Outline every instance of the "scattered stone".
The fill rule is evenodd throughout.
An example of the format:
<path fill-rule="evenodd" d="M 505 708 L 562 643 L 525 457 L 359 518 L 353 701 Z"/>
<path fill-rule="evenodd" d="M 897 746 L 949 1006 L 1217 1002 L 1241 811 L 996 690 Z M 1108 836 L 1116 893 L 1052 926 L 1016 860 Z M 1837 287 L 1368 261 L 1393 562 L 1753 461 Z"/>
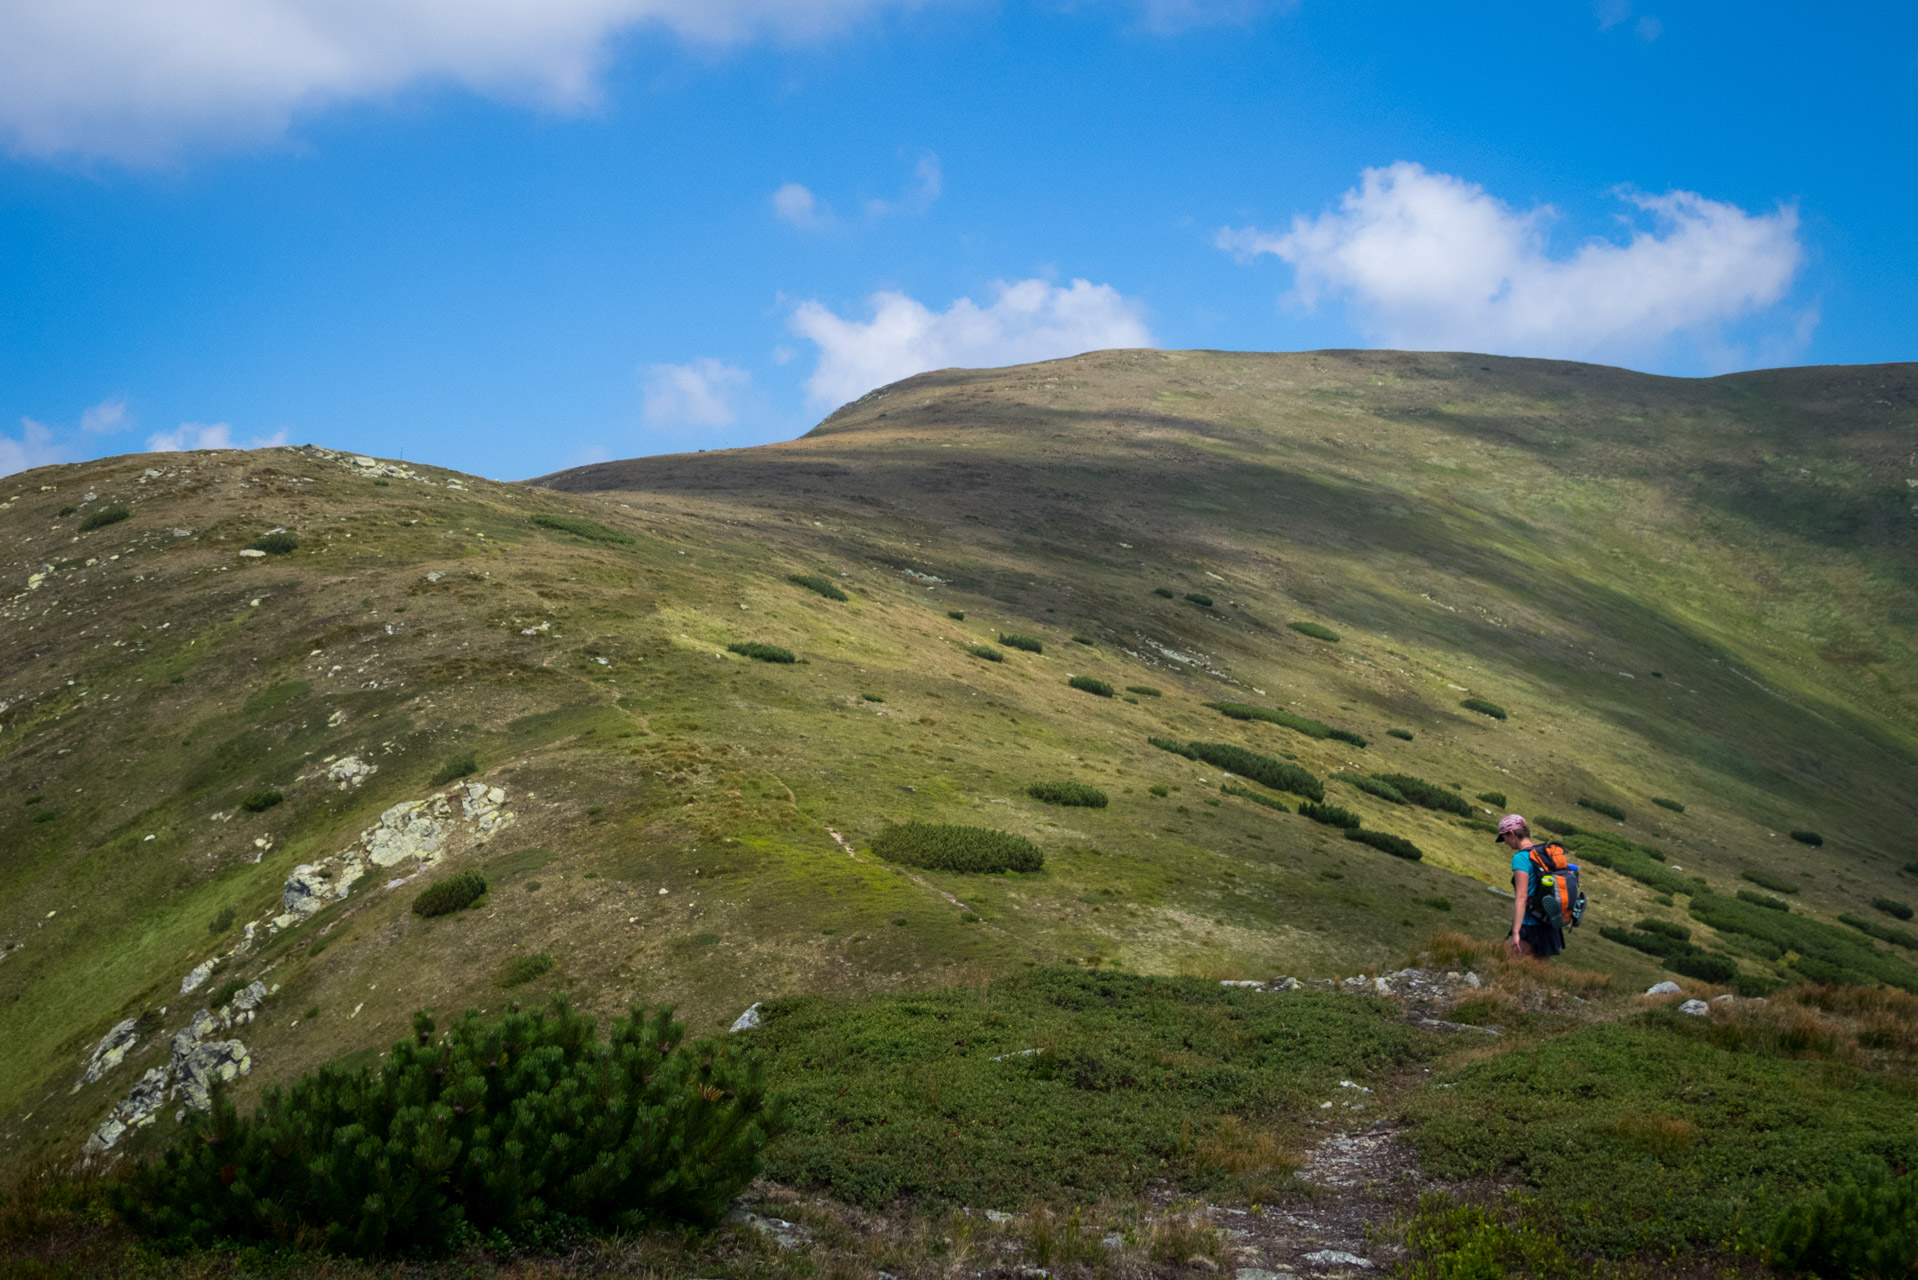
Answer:
<path fill-rule="evenodd" d="M 1697 1016 L 1709 1016 L 1710 1007 L 1704 1000 L 1695 998 L 1684 1001 L 1678 1008 L 1678 1012 L 1685 1014 Z"/>
<path fill-rule="evenodd" d="M 241 557 L 248 558 L 263 558 L 268 554 L 264 551 L 249 548 L 240 550 L 238 553 Z"/>
<path fill-rule="evenodd" d="M 1677 994 L 1682 994 L 1682 988 L 1676 983 L 1667 979 L 1648 988 L 1644 994 L 1648 996 L 1655 996 Z"/>
<path fill-rule="evenodd" d="M 769 1238 L 781 1249 L 791 1249 L 797 1247 L 809 1238 L 810 1232 L 803 1226 L 780 1219 L 763 1217 L 742 1208 L 734 1208 L 722 1220 L 729 1224 L 746 1226 Z"/>
<path fill-rule="evenodd" d="M 189 994 L 205 983 L 214 971 L 218 961 L 209 959 L 194 967 L 181 981 L 180 994 Z"/>
<path fill-rule="evenodd" d="M 1272 984 L 1272 989 L 1276 990 L 1291 991 L 1301 989 L 1304 985 L 1297 977 L 1287 976 Z"/>
<path fill-rule="evenodd" d="M 1497 1028 L 1431 1018 L 1423 1018 L 1418 1020 L 1421 1025 L 1436 1029 L 1457 1032 L 1476 1032 L 1493 1036 L 1502 1036 L 1502 1031 Z"/>
<path fill-rule="evenodd" d="M 339 789 L 344 791 L 359 785 L 378 770 L 378 766 L 364 761 L 353 754 L 336 759 L 330 763 L 327 770 L 328 779 L 338 784 Z"/>
<path fill-rule="evenodd" d="M 1714 998 L 1711 1003 L 1716 1004 L 1727 1004 L 1736 1002 L 1738 997 L 1732 993 L 1725 993 Z"/>
<path fill-rule="evenodd" d="M 1303 1260 L 1317 1267 L 1331 1267 L 1335 1266 L 1354 1267 L 1364 1270 L 1370 1270 L 1374 1265 L 1370 1260 L 1345 1251 L 1327 1249 L 1306 1254 Z"/>
<path fill-rule="evenodd" d="M 1220 985 L 1224 987 L 1249 988 L 1260 988 L 1266 985 L 1258 980 L 1221 980 Z"/>
<path fill-rule="evenodd" d="M 729 1028 L 729 1034 L 755 1029 L 762 1024 L 761 1003 L 756 1001 L 742 1013 Z"/>
<path fill-rule="evenodd" d="M 122 1062 L 136 1041 L 138 1017 L 126 1019 L 112 1027 L 98 1044 L 80 1080 L 74 1087 L 74 1093 L 85 1085 L 95 1082 Z"/>
<path fill-rule="evenodd" d="M 1296 1280 L 1295 1273 L 1290 1271 L 1275 1271 L 1258 1268 L 1238 1268 L 1233 1273 L 1233 1280 Z"/>

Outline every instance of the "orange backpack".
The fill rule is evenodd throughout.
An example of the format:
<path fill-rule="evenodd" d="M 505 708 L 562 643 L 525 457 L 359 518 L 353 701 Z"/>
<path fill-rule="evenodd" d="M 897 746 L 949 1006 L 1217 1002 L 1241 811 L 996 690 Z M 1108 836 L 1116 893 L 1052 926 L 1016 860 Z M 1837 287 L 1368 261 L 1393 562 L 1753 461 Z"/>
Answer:
<path fill-rule="evenodd" d="M 1586 899 L 1580 887 L 1580 870 L 1562 845 L 1554 842 L 1535 846 L 1528 850 L 1531 862 L 1527 900 L 1528 913 L 1560 929 L 1579 926 L 1586 907 Z"/>

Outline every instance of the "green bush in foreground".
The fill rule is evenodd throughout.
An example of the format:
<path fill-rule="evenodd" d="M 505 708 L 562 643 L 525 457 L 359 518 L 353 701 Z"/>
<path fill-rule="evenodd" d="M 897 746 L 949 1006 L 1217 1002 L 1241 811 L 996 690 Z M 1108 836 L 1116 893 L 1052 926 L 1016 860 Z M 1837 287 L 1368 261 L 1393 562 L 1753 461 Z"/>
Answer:
<path fill-rule="evenodd" d="M 1903 902 L 1884 897 L 1877 897 L 1872 900 L 1871 904 L 1874 909 L 1903 921 L 1910 921 L 1915 912 L 1911 906 Z"/>
<path fill-rule="evenodd" d="M 1821 1277 L 1893 1278 L 1918 1276 L 1918 1169 L 1893 1178 L 1881 1163 L 1861 1177 L 1844 1179 L 1814 1192 L 1788 1206 L 1773 1223 L 1767 1241 L 1774 1267 Z"/>
<path fill-rule="evenodd" d="M 1627 821 L 1627 812 L 1617 805 L 1582 797 L 1574 802 L 1579 806 L 1596 812 L 1620 822 Z"/>
<path fill-rule="evenodd" d="M 1127 692 L 1148 697 L 1162 697 L 1162 691 L 1154 687 L 1139 685 L 1130 685 L 1125 687 Z"/>
<path fill-rule="evenodd" d="M 757 642 L 741 642 L 727 645 L 729 651 L 756 661 L 779 664 L 791 664 L 797 661 L 793 652 L 780 646 Z"/>
<path fill-rule="evenodd" d="M 1299 766 L 1228 744 L 1201 742 L 1183 742 L 1153 737 L 1147 739 L 1152 746 L 1224 769 L 1276 790 L 1292 792 L 1320 802 L 1324 800 L 1323 784 L 1314 775 Z"/>
<path fill-rule="evenodd" d="M 998 642 L 1003 646 L 1037 654 L 1043 653 L 1044 649 L 1043 642 L 1037 638 L 1019 633 L 999 633 Z"/>
<path fill-rule="evenodd" d="M 1200 593 L 1186 593 L 1183 599 L 1205 608 L 1213 608 L 1214 602 L 1210 596 Z"/>
<path fill-rule="evenodd" d="M 541 528 L 564 533 L 590 541 L 624 545 L 636 541 L 632 537 L 601 524 L 587 519 L 549 514 L 536 514 L 530 518 L 530 523 Z"/>
<path fill-rule="evenodd" d="M 1788 833 L 1792 840 L 1814 847 L 1821 847 L 1824 842 L 1822 835 L 1814 831 L 1806 830 L 1793 830 Z"/>
<path fill-rule="evenodd" d="M 1477 794 L 1477 799 L 1496 808 L 1503 808 L 1507 802 L 1507 797 L 1505 793 L 1497 791 L 1488 791 Z"/>
<path fill-rule="evenodd" d="M 1400 728 L 1390 728 L 1386 731 L 1389 736 L 1406 741 L 1414 741 L 1414 735 L 1412 731 Z"/>
<path fill-rule="evenodd" d="M 1038 871 L 1043 865 L 1043 854 L 1029 839 L 999 830 L 959 825 L 912 822 L 886 828 L 872 842 L 872 853 L 889 861 L 928 869 L 972 873 L 1023 872 Z"/>
<path fill-rule="evenodd" d="M 804 588 L 830 600 L 843 602 L 849 599 L 848 595 L 829 579 L 819 575 L 799 574 L 788 574 L 785 581 Z"/>
<path fill-rule="evenodd" d="M 1454 791 L 1404 773 L 1383 773 L 1371 775 L 1374 779 L 1396 789 L 1410 802 L 1421 807 L 1467 817 L 1473 816 L 1474 811 L 1470 803 Z"/>
<path fill-rule="evenodd" d="M 1102 680 L 1087 676 L 1073 676 L 1066 681 L 1070 687 L 1102 697 L 1111 698 L 1115 693 L 1113 686 Z"/>
<path fill-rule="evenodd" d="M 412 905 L 412 911 L 415 915 L 425 918 L 447 915 L 470 906 L 487 892 L 487 881 L 478 871 L 466 871 L 431 885 L 417 895 Z"/>
<path fill-rule="evenodd" d="M 1481 698 L 1474 697 L 1461 700 L 1460 705 L 1464 708 L 1501 721 L 1508 719 L 1509 715 L 1508 711 L 1500 705 Z"/>
<path fill-rule="evenodd" d="M 246 549 L 264 552 L 269 555 L 286 555 L 298 549 L 299 543 L 295 536 L 284 531 L 265 534 L 249 543 Z"/>
<path fill-rule="evenodd" d="M 1316 639 L 1330 643 L 1339 643 L 1341 639 L 1338 633 L 1320 624 L 1308 621 L 1290 621 L 1286 625 L 1293 630 Z"/>
<path fill-rule="evenodd" d="M 249 812 L 259 813 L 283 803 L 285 798 L 282 792 L 272 789 L 264 789 L 247 794 L 240 802 L 240 807 Z"/>
<path fill-rule="evenodd" d="M 1358 815 L 1338 806 L 1307 801 L 1300 805 L 1298 811 L 1300 815 L 1325 825 L 1347 829 L 1357 829 L 1363 824 Z"/>
<path fill-rule="evenodd" d="M 1762 869 L 1747 869 L 1740 872 L 1741 878 L 1775 892 L 1795 895 L 1799 893 L 1799 886 L 1792 881 L 1771 873 Z"/>
<path fill-rule="evenodd" d="M 1422 850 L 1410 840 L 1388 833 L 1360 828 L 1346 830 L 1345 839 L 1366 844 L 1396 857 L 1412 861 L 1422 860 Z"/>
<path fill-rule="evenodd" d="M 1003 662 L 1006 658 L 1001 651 L 983 643 L 967 644 L 964 649 L 973 656 L 992 662 Z"/>
<path fill-rule="evenodd" d="M 243 1118 L 224 1091 L 159 1160 L 143 1164 L 114 1193 L 115 1206 L 135 1228 L 175 1249 L 225 1241 L 311 1245 L 354 1256 L 440 1255 L 496 1232 L 519 1240 L 573 1228 L 628 1233 L 672 1222 L 712 1226 L 759 1169 L 761 1149 L 783 1126 L 780 1103 L 768 1096 L 761 1062 L 713 1039 L 684 1044 L 684 1028 L 664 1009 L 649 1018 L 638 1010 L 613 1024 L 606 1044 L 596 1039 L 594 1022 L 557 999 L 549 1010 L 488 1018 L 469 1012 L 436 1041 L 431 1017 L 415 1015 L 416 1041 L 400 1041 L 377 1070 L 324 1067 L 285 1090 L 270 1090 L 257 1110 Z"/>
<path fill-rule="evenodd" d="M 1681 814 L 1685 812 L 1685 805 L 1677 800 L 1656 796 L 1652 798 L 1652 803 L 1671 811 Z"/>
<path fill-rule="evenodd" d="M 552 971 L 558 963 L 551 954 L 544 952 L 514 955 L 502 962 L 494 977 L 495 986 L 509 988 L 533 981 Z"/>
<path fill-rule="evenodd" d="M 1106 808 L 1110 800 L 1104 791 L 1087 785 L 1069 781 L 1065 782 L 1036 782 L 1028 786 L 1027 793 L 1032 798 L 1046 803 L 1067 806 Z"/>
<path fill-rule="evenodd" d="M 477 762 L 474 754 L 466 753 L 451 759 L 433 775 L 430 786 L 443 786 L 460 778 L 469 776 L 477 772 Z"/>
<path fill-rule="evenodd" d="M 130 511 L 124 505 L 113 504 L 101 508 L 87 515 L 79 524 L 78 531 L 85 533 L 129 519 Z"/>

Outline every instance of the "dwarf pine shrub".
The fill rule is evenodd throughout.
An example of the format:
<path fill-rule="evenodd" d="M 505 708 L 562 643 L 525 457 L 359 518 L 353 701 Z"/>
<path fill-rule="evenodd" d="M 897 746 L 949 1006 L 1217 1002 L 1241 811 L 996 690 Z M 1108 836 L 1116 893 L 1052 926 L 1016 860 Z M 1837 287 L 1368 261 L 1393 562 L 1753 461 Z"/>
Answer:
<path fill-rule="evenodd" d="M 1331 643 L 1339 643 L 1341 639 L 1338 633 L 1320 624 L 1308 621 L 1291 621 L 1286 624 L 1292 630 L 1319 640 Z"/>
<path fill-rule="evenodd" d="M 966 617 L 965 611 L 961 610 L 948 610 L 946 616 L 950 619 L 957 621 L 964 621 Z"/>
<path fill-rule="evenodd" d="M 1582 797 L 1574 801 L 1577 805 L 1621 822 L 1625 821 L 1627 817 L 1626 811 L 1620 807 L 1609 803 Z"/>
<path fill-rule="evenodd" d="M 1691 937 L 1691 929 L 1674 922 L 1648 917 L 1637 922 L 1636 928 L 1644 932 L 1661 934 L 1682 941 L 1689 941 Z"/>
<path fill-rule="evenodd" d="M 1477 794 L 1477 799 L 1487 804 L 1502 808 L 1507 804 L 1507 797 L 1505 793 L 1497 791 L 1488 791 Z"/>
<path fill-rule="evenodd" d="M 886 828 L 873 840 L 872 851 L 886 860 L 927 869 L 972 873 L 1023 872 L 1039 870 L 1043 865 L 1043 854 L 1029 839 L 1000 830 L 951 824 L 912 822 Z"/>
<path fill-rule="evenodd" d="M 1277 724 L 1313 738 L 1343 741 L 1361 747 L 1368 746 L 1367 739 L 1355 732 L 1331 727 L 1320 721 L 1284 710 L 1261 707 L 1253 704 L 1228 702 L 1208 702 L 1203 705 L 1233 719 Z"/>
<path fill-rule="evenodd" d="M 1176 598 L 1173 590 L 1164 587 L 1154 588 L 1154 594 L 1165 599 L 1172 599 Z"/>
<path fill-rule="evenodd" d="M 79 523 L 78 530 L 83 533 L 108 526 L 129 519 L 130 511 L 124 505 L 111 504 L 89 514 Z"/>
<path fill-rule="evenodd" d="M 1821 847 L 1824 842 L 1822 835 L 1814 831 L 1806 830 L 1793 830 L 1789 832 L 1790 839 L 1813 847 Z"/>
<path fill-rule="evenodd" d="M 1414 741 L 1414 735 L 1412 731 L 1400 728 L 1390 728 L 1386 731 L 1389 736 L 1406 741 Z"/>
<path fill-rule="evenodd" d="M 1599 931 L 1602 937 L 1660 959 L 1692 950 L 1688 930 L 1686 937 L 1677 937 L 1664 932 L 1637 931 L 1603 924 Z M 1646 922 L 1641 922 L 1641 928 Z"/>
<path fill-rule="evenodd" d="M 1184 599 L 1202 607 L 1209 608 L 1213 607 L 1214 601 L 1210 596 L 1200 593 L 1186 593 Z"/>
<path fill-rule="evenodd" d="M 473 754 L 467 753 L 452 758 L 433 775 L 430 786 L 442 786 L 477 772 L 477 761 Z"/>
<path fill-rule="evenodd" d="M 1886 1277 L 1918 1275 L 1918 1169 L 1895 1178 L 1880 1164 L 1859 1178 L 1843 1178 L 1788 1205 L 1772 1224 L 1767 1241 L 1773 1266 L 1782 1272 L 1827 1277 Z"/>
<path fill-rule="evenodd" d="M 1500 705 L 1481 698 L 1473 697 L 1462 700 L 1459 705 L 1467 709 L 1500 721 L 1508 719 L 1509 715 L 1508 711 Z"/>
<path fill-rule="evenodd" d="M 1227 794 L 1250 800 L 1262 806 L 1284 813 L 1291 813 L 1290 808 L 1282 801 L 1253 791 L 1248 788 L 1232 783 L 1221 783 L 1221 792 Z"/>
<path fill-rule="evenodd" d="M 791 664 L 797 661 L 793 652 L 780 646 L 757 642 L 741 642 L 727 645 L 728 651 L 758 661 L 779 664 Z"/>
<path fill-rule="evenodd" d="M 1577 836 L 1585 833 L 1583 829 L 1571 822 L 1562 818 L 1541 815 L 1530 818 L 1531 825 L 1565 836 Z"/>
<path fill-rule="evenodd" d="M 1874 909 L 1903 921 L 1910 921 L 1915 912 L 1911 906 L 1903 902 L 1885 897 L 1875 897 L 1871 904 Z"/>
<path fill-rule="evenodd" d="M 1475 812 L 1470 803 L 1454 791 L 1410 775 L 1398 773 L 1371 774 L 1374 780 L 1385 783 L 1400 792 L 1407 801 L 1422 807 L 1469 817 Z"/>
<path fill-rule="evenodd" d="M 636 540 L 628 535 L 591 520 L 552 514 L 536 514 L 530 518 L 530 523 L 541 528 L 564 533 L 586 540 L 614 544 L 631 544 Z"/>
<path fill-rule="evenodd" d="M 76 514 L 78 509 L 75 505 L 65 505 L 58 510 L 57 515 L 62 518 Z"/>
<path fill-rule="evenodd" d="M 283 803 L 284 795 L 276 789 L 263 789 L 247 794 L 240 802 L 240 806 L 248 812 L 258 813 Z"/>
<path fill-rule="evenodd" d="M 1371 776 L 1343 771 L 1332 775 L 1333 779 L 1344 783 L 1393 804 L 1403 805 L 1408 803 L 1406 796 L 1391 784 Z"/>
<path fill-rule="evenodd" d="M 1410 840 L 1388 833 L 1360 828 L 1345 830 L 1345 839 L 1366 844 L 1396 857 L 1412 861 L 1422 860 L 1422 850 Z"/>
<path fill-rule="evenodd" d="M 1292 792 L 1316 801 L 1324 801 L 1324 789 L 1319 779 L 1299 766 L 1228 744 L 1201 742 L 1180 743 L 1158 738 L 1148 738 L 1150 744 L 1215 766 L 1277 790 Z"/>
<path fill-rule="evenodd" d="M 1152 686 L 1130 685 L 1125 687 L 1127 692 L 1148 697 L 1162 697 L 1162 691 Z"/>
<path fill-rule="evenodd" d="M 1006 659 L 1001 651 L 983 643 L 967 644 L 964 649 L 973 656 L 992 662 L 1002 662 Z"/>
<path fill-rule="evenodd" d="M 1043 642 L 1038 638 L 1018 633 L 999 633 L 998 642 L 1004 646 L 1040 655 L 1044 650 Z"/>
<path fill-rule="evenodd" d="M 1654 796 L 1651 802 L 1656 805 L 1676 813 L 1685 813 L 1685 804 L 1669 798 Z"/>
<path fill-rule="evenodd" d="M 1777 893 L 1794 894 L 1799 893 L 1799 886 L 1793 882 L 1782 877 L 1761 869 L 1746 869 L 1741 872 L 1741 878 Z"/>
<path fill-rule="evenodd" d="M 232 927 L 237 918 L 236 910 L 231 905 L 223 908 L 209 921 L 208 928 L 209 933 L 216 935 L 224 933 Z"/>
<path fill-rule="evenodd" d="M 830 600 L 845 602 L 849 599 L 846 593 L 830 580 L 820 575 L 800 574 L 788 574 L 785 581 L 804 588 Z"/>
<path fill-rule="evenodd" d="M 1752 890 L 1740 889 L 1736 895 L 1739 900 L 1771 910 L 1786 912 L 1790 910 L 1789 904 L 1778 898 Z"/>
<path fill-rule="evenodd" d="M 545 951 L 511 956 L 501 963 L 495 974 L 494 980 L 496 987 L 509 988 L 533 981 L 552 971 L 556 966 L 556 959 Z"/>
<path fill-rule="evenodd" d="M 1307 801 L 1300 804 L 1298 811 L 1300 815 L 1325 825 L 1355 830 L 1361 826 L 1361 819 L 1355 814 L 1341 807 Z"/>
<path fill-rule="evenodd" d="M 1069 782 L 1036 782 L 1028 786 L 1027 795 L 1042 802 L 1065 806 L 1104 808 L 1108 806 L 1109 798 L 1104 791 L 1088 785 Z"/>
<path fill-rule="evenodd" d="M 1094 638 L 1083 634 L 1074 634 L 1071 638 L 1072 642 L 1086 646 L 1096 646 L 1097 642 Z"/>
<path fill-rule="evenodd" d="M 1787 963 L 1805 978 L 1815 982 L 1864 985 L 1888 984 L 1909 991 L 1918 991 L 1918 966 L 1875 947 L 1870 941 L 1847 930 L 1795 912 L 1776 912 L 1702 889 L 1694 890 L 1690 907 L 1692 916 L 1727 937 L 1736 933 L 1770 943 L 1782 953 L 1793 953 Z"/>
<path fill-rule="evenodd" d="M 270 555 L 289 555 L 299 547 L 298 539 L 293 534 L 283 531 L 279 531 L 263 535 L 248 544 L 246 549 L 264 552 Z"/>
<path fill-rule="evenodd" d="M 440 881 L 426 888 L 415 897 L 412 907 L 413 914 L 425 918 L 435 917 L 454 913 L 471 905 L 487 892 L 487 881 L 478 871 L 466 871 Z"/>
<path fill-rule="evenodd" d="M 1840 922 L 1876 938 L 1918 951 L 1918 935 L 1849 913 L 1843 913 L 1838 918 Z"/>
<path fill-rule="evenodd" d="M 1736 961 L 1694 949 L 1665 958 L 1664 967 L 1676 973 L 1702 981 L 1722 985 L 1728 984 L 1738 976 L 1739 971 Z"/>
<path fill-rule="evenodd" d="M 1071 676 L 1067 682 L 1070 687 L 1102 697 L 1109 698 L 1114 696 L 1115 692 L 1113 686 L 1102 680 L 1087 676 Z"/>
<path fill-rule="evenodd" d="M 613 1023 L 603 1044 L 593 1022 L 557 998 L 548 1010 L 491 1017 L 469 1012 L 436 1040 L 432 1017 L 415 1015 L 416 1038 L 396 1044 L 378 1069 L 321 1068 L 285 1090 L 272 1089 L 253 1113 L 241 1117 L 225 1089 L 159 1159 L 141 1164 L 113 1192 L 113 1205 L 134 1228 L 176 1250 L 228 1241 L 279 1246 L 316 1243 L 335 1253 L 364 1257 L 443 1254 L 494 1234 L 525 1241 L 569 1228 L 631 1233 L 666 1224 L 714 1225 L 759 1169 L 761 1149 L 784 1128 L 782 1103 L 770 1096 L 758 1057 L 711 1038 L 684 1044 L 685 1030 L 665 1008 L 650 1016 L 638 1009 Z"/>

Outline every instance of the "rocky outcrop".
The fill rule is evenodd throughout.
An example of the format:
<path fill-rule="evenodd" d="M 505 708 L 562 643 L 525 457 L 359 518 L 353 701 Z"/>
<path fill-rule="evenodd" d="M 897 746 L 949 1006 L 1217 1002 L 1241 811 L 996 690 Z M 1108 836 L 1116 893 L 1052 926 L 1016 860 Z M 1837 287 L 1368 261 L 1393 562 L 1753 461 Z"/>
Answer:
<path fill-rule="evenodd" d="M 119 1065 L 138 1041 L 138 1017 L 125 1019 L 110 1029 L 97 1046 L 80 1080 L 74 1087 L 75 1092 L 85 1085 L 96 1081 Z"/>

